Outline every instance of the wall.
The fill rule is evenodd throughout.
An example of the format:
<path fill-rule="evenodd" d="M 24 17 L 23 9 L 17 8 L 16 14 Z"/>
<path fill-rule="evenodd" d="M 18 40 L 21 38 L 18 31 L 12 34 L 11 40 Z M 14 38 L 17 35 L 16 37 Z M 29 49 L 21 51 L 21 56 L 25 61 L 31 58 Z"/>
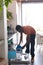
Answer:
<path fill-rule="evenodd" d="M 4 32 L 4 27 L 3 16 L 3 11 L 1 11 L 0 14 L 0 39 L 3 39 L 4 38 L 4 34 L 3 36 Z"/>
<path fill-rule="evenodd" d="M 1 12 L 0 10 L 0 41 L 3 39 L 4 39 L 4 25 L 3 14 L 3 8 Z M 3 54 L 4 49 L 4 45 L 3 47 L 4 43 L 1 44 L 1 41 L 0 43 L 0 57 L 4 57 L 4 52 Z"/>
<path fill-rule="evenodd" d="M 13 27 L 15 31 L 15 28 L 17 21 L 16 9 L 16 1 L 13 0 L 12 3 L 10 3 L 8 7 L 8 11 L 12 12 L 13 18 L 13 19 L 8 22 L 7 23 L 7 24 L 12 26 L 12 29 Z"/>
<path fill-rule="evenodd" d="M 16 3 L 16 7 L 17 17 L 17 24 L 21 25 L 22 24 L 21 20 L 22 22 L 21 14 L 22 16 L 21 10 L 22 12 L 21 5 L 23 4 L 19 3 Z"/>
<path fill-rule="evenodd" d="M 6 7 L 3 5 L 2 11 L 0 11 L 0 13 L 1 15 L 0 15 L 0 56 L 1 58 L 5 58 L 7 61 L 8 62 L 8 44 L 7 44 L 7 17 L 6 17 Z M 6 65 L 8 65 L 7 62 Z M 3 39 L 3 40 L 2 40 Z M 3 42 L 2 41 L 3 41 Z M 2 42 L 2 43 L 1 42 Z"/>

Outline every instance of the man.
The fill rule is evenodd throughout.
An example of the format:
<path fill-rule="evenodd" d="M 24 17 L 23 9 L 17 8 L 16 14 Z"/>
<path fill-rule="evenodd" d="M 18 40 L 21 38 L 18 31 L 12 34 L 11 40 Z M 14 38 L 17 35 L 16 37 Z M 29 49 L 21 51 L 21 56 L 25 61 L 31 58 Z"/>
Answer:
<path fill-rule="evenodd" d="M 20 40 L 19 45 L 21 43 L 22 39 L 22 33 L 26 34 L 27 36 L 26 40 L 26 44 L 21 48 L 23 49 L 26 45 L 26 52 L 29 53 L 29 43 L 31 43 L 31 62 L 35 61 L 34 60 L 34 51 L 35 39 L 36 32 L 34 28 L 30 26 L 22 26 L 18 25 L 17 24 L 16 29 L 20 34 Z"/>

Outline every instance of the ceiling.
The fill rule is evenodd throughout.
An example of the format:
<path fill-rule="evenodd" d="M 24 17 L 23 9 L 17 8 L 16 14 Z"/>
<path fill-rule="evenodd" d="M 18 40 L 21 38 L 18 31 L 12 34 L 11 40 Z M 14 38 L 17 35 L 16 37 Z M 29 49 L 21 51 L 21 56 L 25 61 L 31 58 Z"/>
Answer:
<path fill-rule="evenodd" d="M 17 2 L 43 2 L 43 0 L 17 0 Z"/>

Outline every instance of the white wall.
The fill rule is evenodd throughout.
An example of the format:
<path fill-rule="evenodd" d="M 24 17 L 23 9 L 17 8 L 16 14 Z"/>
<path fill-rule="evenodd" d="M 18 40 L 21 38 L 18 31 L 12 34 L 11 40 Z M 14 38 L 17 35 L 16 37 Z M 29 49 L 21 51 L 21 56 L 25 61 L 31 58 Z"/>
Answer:
<path fill-rule="evenodd" d="M 3 5 L 2 11 L 0 12 L 1 16 L 0 17 L 0 58 L 5 58 L 7 62 L 8 60 L 8 49 L 7 36 L 7 22 L 6 11 L 6 7 Z M 2 40 L 3 38 L 2 42 L 3 41 L 1 44 L 1 38 Z M 7 65 L 7 63 L 5 64 Z M 3 14 L 1 14 L 1 13 L 2 13 Z"/>
<path fill-rule="evenodd" d="M 21 8 L 21 5 L 23 4 L 19 3 L 16 2 L 16 7 L 17 19 L 17 24 L 20 25 L 22 24 L 21 13 L 22 15 L 21 10 L 22 12 Z M 19 38 L 20 35 L 17 31 L 18 35 L 17 33 L 18 37 L 17 35 L 18 39 L 17 37 L 18 40 L 18 44 L 19 42 L 19 40 L 20 36 Z"/>
<path fill-rule="evenodd" d="M 3 11 L 4 10 L 0 11 L 0 40 L 3 39 L 4 39 L 4 24 L 3 15 Z M 3 54 L 4 49 L 4 45 L 3 47 L 4 43 L 4 41 L 2 45 L 0 41 L 0 57 L 4 57 L 4 52 Z"/>
<path fill-rule="evenodd" d="M 22 16 L 21 9 L 21 5 L 23 4 L 19 3 L 16 3 L 16 7 L 17 19 L 17 24 L 21 25 L 21 14 Z"/>
<path fill-rule="evenodd" d="M 4 27 L 3 16 L 3 11 L 0 11 L 0 39 L 3 39 L 4 37 L 3 33 L 4 35 Z"/>

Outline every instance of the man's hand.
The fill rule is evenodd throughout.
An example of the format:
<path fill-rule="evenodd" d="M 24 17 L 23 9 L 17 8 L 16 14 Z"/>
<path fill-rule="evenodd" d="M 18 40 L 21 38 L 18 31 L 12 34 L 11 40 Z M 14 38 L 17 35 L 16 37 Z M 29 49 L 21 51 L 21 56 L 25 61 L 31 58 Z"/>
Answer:
<path fill-rule="evenodd" d="M 26 42 L 25 45 L 22 46 L 22 48 L 23 50 L 26 45 Z"/>
<path fill-rule="evenodd" d="M 22 51 L 22 47 L 19 45 L 17 45 L 16 50 L 18 51 Z"/>

